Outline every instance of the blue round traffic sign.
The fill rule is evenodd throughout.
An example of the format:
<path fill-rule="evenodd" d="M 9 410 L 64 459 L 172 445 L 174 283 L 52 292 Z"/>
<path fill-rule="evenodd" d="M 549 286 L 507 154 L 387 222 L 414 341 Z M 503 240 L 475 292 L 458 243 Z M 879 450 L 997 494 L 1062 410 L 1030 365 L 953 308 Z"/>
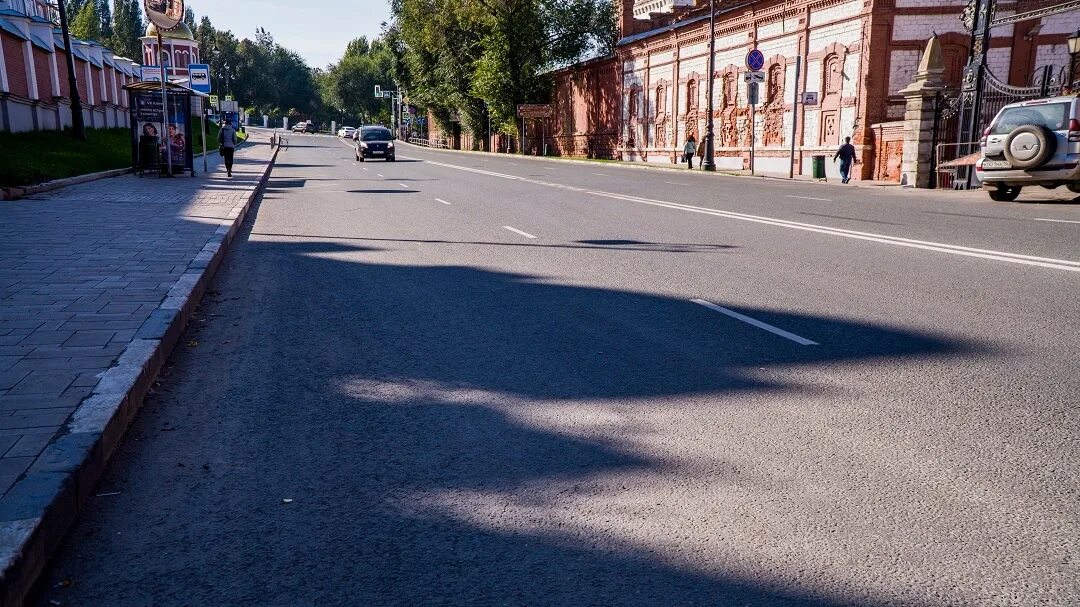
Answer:
<path fill-rule="evenodd" d="M 760 71 L 764 66 L 765 62 L 765 58 L 762 52 L 755 48 L 747 52 L 746 60 L 746 64 L 749 69 L 753 71 Z"/>

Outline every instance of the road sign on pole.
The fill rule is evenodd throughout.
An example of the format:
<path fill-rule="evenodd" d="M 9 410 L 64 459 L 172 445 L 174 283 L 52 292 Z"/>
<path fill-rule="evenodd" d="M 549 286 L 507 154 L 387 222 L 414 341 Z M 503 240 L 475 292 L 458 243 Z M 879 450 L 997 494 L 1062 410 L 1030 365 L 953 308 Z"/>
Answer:
<path fill-rule="evenodd" d="M 753 71 L 760 71 L 764 67 L 765 61 L 764 54 L 756 48 L 753 48 L 747 53 L 746 60 L 746 66 Z"/>
<path fill-rule="evenodd" d="M 752 71 L 744 73 L 744 82 L 751 83 L 759 83 L 764 84 L 766 81 L 766 73 L 763 71 Z"/>
<path fill-rule="evenodd" d="M 219 108 L 219 96 L 211 94 L 209 97 L 209 103 L 212 108 L 216 110 Z"/>
<path fill-rule="evenodd" d="M 208 64 L 189 64 L 188 68 L 190 88 L 196 91 L 208 94 L 211 92 L 211 84 Z"/>
<path fill-rule="evenodd" d="M 374 97 L 377 98 L 382 98 L 383 96 L 380 85 L 375 85 L 374 88 Z"/>
<path fill-rule="evenodd" d="M 807 106 L 814 106 L 818 105 L 818 92 L 807 91 L 802 93 L 802 103 Z"/>
<path fill-rule="evenodd" d="M 757 82 L 747 82 L 747 92 L 748 104 L 752 106 L 756 106 L 759 102 L 759 87 Z"/>

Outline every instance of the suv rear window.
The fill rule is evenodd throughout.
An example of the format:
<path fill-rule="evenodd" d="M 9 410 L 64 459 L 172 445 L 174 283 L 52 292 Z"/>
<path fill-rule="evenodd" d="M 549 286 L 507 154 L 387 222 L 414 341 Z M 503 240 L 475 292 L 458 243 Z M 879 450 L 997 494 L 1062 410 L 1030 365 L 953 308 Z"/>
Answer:
<path fill-rule="evenodd" d="M 1053 131 L 1059 131 L 1067 128 L 1070 103 L 1062 102 L 1042 105 L 1005 108 L 998 117 L 992 129 L 991 134 L 1007 134 L 1021 126 L 1028 125 L 1044 126 Z"/>
<path fill-rule="evenodd" d="M 364 129 L 361 136 L 363 141 L 390 141 L 392 138 L 391 132 L 387 129 L 383 129 Z"/>

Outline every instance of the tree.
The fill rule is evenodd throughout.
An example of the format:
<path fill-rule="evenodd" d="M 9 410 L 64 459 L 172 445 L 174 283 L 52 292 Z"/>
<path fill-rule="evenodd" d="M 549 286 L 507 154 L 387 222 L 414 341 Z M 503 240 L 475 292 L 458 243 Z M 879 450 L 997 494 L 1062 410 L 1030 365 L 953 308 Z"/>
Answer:
<path fill-rule="evenodd" d="M 141 60 L 142 54 L 142 46 L 139 38 L 144 34 L 144 26 L 142 20 L 142 12 L 137 0 L 113 0 L 112 14 L 113 18 L 112 28 L 113 32 L 108 41 L 110 47 L 120 55 L 135 60 Z"/>
<path fill-rule="evenodd" d="M 94 0 L 97 5 L 97 10 L 100 22 L 100 40 L 104 42 L 112 39 L 113 35 L 112 15 L 109 4 L 109 0 Z"/>
<path fill-rule="evenodd" d="M 71 35 L 81 40 L 94 41 L 100 41 L 102 37 L 100 18 L 97 11 L 97 2 L 89 1 L 84 4 L 76 15 L 70 27 Z"/>
<path fill-rule="evenodd" d="M 500 132 L 516 132 L 515 106 L 520 103 L 547 101 L 551 88 L 546 72 L 579 60 L 587 55 L 612 52 L 615 39 L 616 12 L 613 0 L 392 0 L 391 7 L 396 22 L 388 30 L 394 43 L 391 47 L 398 58 L 393 71 L 400 78 L 405 78 L 412 99 L 430 107 L 437 119 L 444 123 L 452 112 L 460 115 L 462 126 L 474 134 L 485 134 L 488 115 Z"/>

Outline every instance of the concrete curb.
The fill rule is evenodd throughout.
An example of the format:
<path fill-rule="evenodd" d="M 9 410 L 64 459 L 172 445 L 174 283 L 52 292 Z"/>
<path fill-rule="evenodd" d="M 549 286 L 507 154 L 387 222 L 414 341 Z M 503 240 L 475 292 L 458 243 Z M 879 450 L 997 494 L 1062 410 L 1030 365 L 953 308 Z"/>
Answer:
<path fill-rule="evenodd" d="M 519 158 L 556 163 L 565 163 L 607 168 L 608 167 L 645 171 L 664 171 L 681 174 L 698 174 L 707 176 L 772 180 L 819 185 L 836 185 L 838 184 L 808 178 L 802 179 L 790 179 L 778 176 L 738 174 L 733 172 L 720 170 L 713 172 L 707 172 L 696 169 L 691 170 L 675 166 L 654 165 L 645 163 L 622 161 L 609 161 L 601 162 L 562 157 L 524 156 L 517 154 L 510 154 L 465 150 L 457 150 L 420 146 L 405 141 L 401 141 L 405 144 L 415 148 L 440 152 L 473 154 L 508 159 Z M 909 187 L 898 184 L 866 183 L 855 181 L 845 185 L 851 187 L 886 189 L 885 188 L 909 189 Z"/>
<path fill-rule="evenodd" d="M 65 178 L 51 181 L 36 185 L 0 188 L 0 201 L 13 201 L 27 196 L 50 191 L 74 185 L 133 173 L 135 169 L 128 168 L 115 169 Z M 217 149 L 207 149 L 206 156 L 218 153 Z M 203 158 L 203 152 L 195 153 L 193 158 Z M 241 141 L 241 145 L 247 140 Z"/>
<path fill-rule="evenodd" d="M 124 175 L 134 171 L 131 167 L 109 170 L 95 173 L 91 173 L 47 182 L 41 184 L 28 186 L 0 188 L 0 200 L 14 200 L 26 196 L 54 190 L 77 184 Z"/>
<path fill-rule="evenodd" d="M 136 334 L 115 365 L 105 373 L 93 393 L 78 406 L 61 435 L 48 445 L 29 470 L 8 492 L 0 503 L 0 605 L 13 607 L 21 605 L 79 513 L 163 365 L 179 339 L 189 319 L 222 262 L 254 201 L 264 188 L 274 166 L 279 150 L 275 149 L 261 177 L 249 196 L 229 212 L 230 223 L 221 226 Z"/>

